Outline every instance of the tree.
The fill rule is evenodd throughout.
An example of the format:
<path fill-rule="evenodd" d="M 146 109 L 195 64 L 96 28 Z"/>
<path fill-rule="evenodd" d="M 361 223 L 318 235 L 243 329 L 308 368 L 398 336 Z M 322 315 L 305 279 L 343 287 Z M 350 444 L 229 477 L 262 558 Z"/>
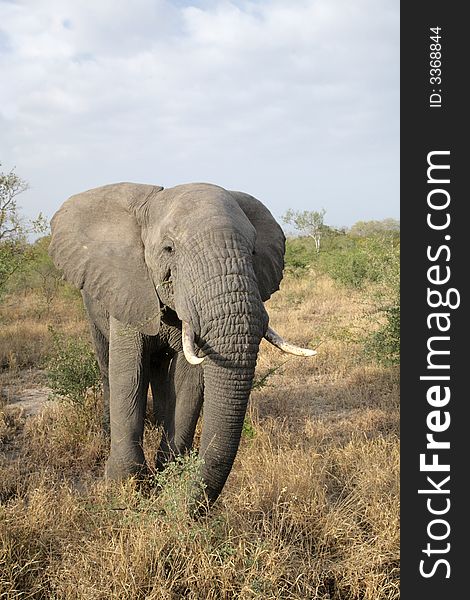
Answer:
<path fill-rule="evenodd" d="M 375 220 L 365 221 L 359 221 L 354 224 L 349 231 L 350 235 L 361 237 L 368 237 L 378 235 L 395 235 L 400 233 L 400 223 L 398 220 L 391 218 L 387 218 L 380 221 Z"/>
<path fill-rule="evenodd" d="M 17 200 L 18 195 L 28 189 L 28 184 L 17 175 L 13 169 L 6 173 L 0 171 L 0 295 L 4 290 L 7 282 L 11 275 L 19 269 L 28 255 L 29 246 L 27 239 L 28 234 L 43 232 L 47 229 L 47 224 L 41 212 L 33 222 L 26 222 L 20 215 Z"/>
<path fill-rule="evenodd" d="M 289 208 L 282 218 L 283 222 L 293 225 L 299 232 L 310 237 L 314 240 L 317 254 L 320 250 L 321 238 L 327 228 L 324 224 L 324 216 L 327 211 L 323 208 L 319 211 L 295 211 Z"/>
<path fill-rule="evenodd" d="M 0 172 L 0 242 L 15 241 L 22 237 L 24 233 L 19 215 L 16 197 L 28 188 L 28 184 L 17 176 L 13 169 L 7 173 Z"/>

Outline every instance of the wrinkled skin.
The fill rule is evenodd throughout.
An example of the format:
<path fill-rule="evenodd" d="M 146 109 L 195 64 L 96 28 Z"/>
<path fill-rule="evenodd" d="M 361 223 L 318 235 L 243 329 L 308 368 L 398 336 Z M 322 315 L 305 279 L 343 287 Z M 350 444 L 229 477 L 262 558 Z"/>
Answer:
<path fill-rule="evenodd" d="M 106 468 L 107 477 L 117 479 L 143 472 L 146 468 L 142 445 L 148 386 L 154 394 L 156 419 L 163 425 L 164 432 L 157 456 L 157 466 L 161 468 L 170 458 L 191 448 L 196 424 L 203 401 L 204 409 L 200 454 L 204 459 L 202 474 L 209 500 L 214 501 L 220 493 L 229 474 L 238 448 L 260 342 L 268 326 L 268 317 L 263 304 L 279 286 L 283 270 L 284 235 L 268 210 L 257 200 L 246 194 L 228 191 L 210 184 L 188 184 L 165 190 L 155 186 L 122 183 L 95 189 L 70 198 L 55 215 L 52 224 L 51 256 L 68 280 L 82 290 L 103 380 L 105 400 L 109 399 L 111 446 Z M 198 356 L 206 357 L 201 365 L 190 365 L 183 354 L 181 335 L 182 321 L 187 322 L 194 333 Z"/>

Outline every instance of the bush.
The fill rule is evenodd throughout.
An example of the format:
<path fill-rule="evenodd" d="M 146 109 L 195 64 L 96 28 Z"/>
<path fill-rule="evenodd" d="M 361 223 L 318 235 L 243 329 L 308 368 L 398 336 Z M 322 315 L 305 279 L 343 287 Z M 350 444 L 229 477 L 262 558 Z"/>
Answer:
<path fill-rule="evenodd" d="M 23 260 L 22 268 L 17 270 L 9 279 L 7 289 L 9 293 L 24 294 L 36 292 L 43 298 L 47 305 L 50 305 L 56 296 L 58 291 L 62 289 L 67 285 L 63 279 L 61 273 L 54 266 L 51 259 L 48 254 L 48 248 L 50 241 L 50 236 L 44 236 L 33 243 L 27 245 L 27 259 Z"/>
<path fill-rule="evenodd" d="M 380 253 L 371 256 L 371 268 L 375 269 L 378 284 L 373 298 L 377 311 L 382 319 L 382 323 L 377 331 L 371 333 L 365 340 L 365 350 L 382 364 L 389 365 L 399 364 L 400 360 L 400 246 L 396 239 L 383 240 Z"/>
<path fill-rule="evenodd" d="M 321 252 L 316 253 L 314 243 L 307 238 L 292 238 L 287 240 L 285 258 L 286 272 L 298 276 L 306 274 L 309 269 L 328 275 L 343 285 L 354 288 L 360 288 L 369 283 L 380 281 L 390 275 L 390 271 L 397 269 L 399 254 L 399 241 L 397 237 L 385 236 L 372 236 L 368 238 L 362 238 L 338 233 L 334 233 L 324 238 Z"/>
<path fill-rule="evenodd" d="M 385 365 L 396 365 L 400 363 L 400 307 L 397 300 L 397 304 L 383 309 L 385 316 L 385 322 L 379 329 L 368 336 L 365 341 L 365 349 L 368 354 L 372 356 L 379 362 Z"/>
<path fill-rule="evenodd" d="M 13 169 L 8 172 L 0 172 L 0 296 L 4 294 L 9 280 L 13 274 L 19 271 L 30 258 L 30 246 L 27 241 L 28 235 L 32 233 L 44 233 L 48 227 L 46 221 L 41 212 L 34 221 L 28 222 L 21 216 L 16 197 L 28 189 L 28 184 L 17 175 Z"/>
<path fill-rule="evenodd" d="M 203 460 L 195 450 L 184 456 L 178 456 L 166 466 L 164 470 L 155 474 L 154 482 L 159 493 L 159 504 L 166 518 L 170 519 L 170 523 L 176 519 L 180 519 L 184 516 L 189 517 L 200 508 L 203 502 L 205 485 L 202 479 L 201 472 Z"/>
<path fill-rule="evenodd" d="M 326 272 L 335 280 L 348 287 L 361 288 L 370 277 L 368 258 L 366 254 L 356 247 L 347 251 L 331 253 L 323 259 L 322 271 Z"/>
<path fill-rule="evenodd" d="M 87 392 L 91 389 L 95 397 L 100 387 L 100 371 L 93 350 L 88 342 L 80 338 L 70 338 L 49 326 L 53 349 L 47 367 L 47 376 L 49 385 L 54 393 L 76 404 L 84 405 Z"/>
<path fill-rule="evenodd" d="M 286 272 L 296 277 L 299 277 L 306 274 L 313 260 L 312 251 L 313 243 L 309 240 L 304 240 L 301 238 L 290 238 L 286 240 L 285 263 L 285 268 Z"/>

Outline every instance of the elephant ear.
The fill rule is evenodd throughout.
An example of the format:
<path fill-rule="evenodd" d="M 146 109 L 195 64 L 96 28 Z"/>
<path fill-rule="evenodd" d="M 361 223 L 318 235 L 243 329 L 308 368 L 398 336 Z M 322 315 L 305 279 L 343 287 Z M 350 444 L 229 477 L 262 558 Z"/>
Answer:
<path fill-rule="evenodd" d="M 270 211 L 257 199 L 243 192 L 231 191 L 232 196 L 236 199 L 239 205 L 257 231 L 254 260 L 254 269 L 258 281 L 260 293 L 263 302 L 269 299 L 272 294 L 278 290 L 283 274 L 285 246 L 285 237 L 281 228 L 275 220 Z"/>
<path fill-rule="evenodd" d="M 141 236 L 141 229 L 136 217 L 149 200 L 164 188 L 155 186 L 126 183 L 120 183 L 90 190 L 69 198 L 57 212 L 51 222 L 52 235 L 49 251 L 55 265 L 64 273 L 65 279 L 78 288 L 83 290 L 100 303 L 110 314 L 121 322 L 135 327 L 144 333 L 153 335 L 158 332 L 160 324 L 160 304 L 144 259 L 144 248 Z"/>

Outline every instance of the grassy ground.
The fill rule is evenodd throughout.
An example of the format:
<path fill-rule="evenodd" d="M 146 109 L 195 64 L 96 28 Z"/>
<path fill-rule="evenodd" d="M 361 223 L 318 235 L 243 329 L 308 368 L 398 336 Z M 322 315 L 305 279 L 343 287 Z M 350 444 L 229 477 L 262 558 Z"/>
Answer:
<path fill-rule="evenodd" d="M 187 482 L 194 478 L 198 460 L 193 457 L 166 473 L 163 489 L 158 495 L 137 489 L 132 481 L 123 485 L 107 484 L 101 479 L 107 450 L 99 425 L 99 398 L 89 397 L 84 408 L 61 403 L 45 410 L 41 415 L 27 419 L 11 410 L 0 412 L 0 598 L 109 599 L 219 599 L 228 598 L 363 600 L 397 599 L 399 595 L 399 452 L 398 369 L 380 366 L 365 357 L 359 335 L 370 330 L 372 321 L 366 317 L 365 292 L 345 289 L 324 276 L 305 278 L 288 278 L 268 305 L 272 326 L 295 343 L 319 346 L 316 358 L 287 357 L 263 341 L 258 363 L 257 388 L 253 391 L 241 446 L 225 489 L 209 516 L 196 521 L 187 516 Z M 82 311 L 75 298 L 55 298 L 46 302 L 31 293 L 23 298 L 9 296 L 1 309 L 0 361 L 4 366 L 0 386 L 10 389 L 24 385 L 25 370 L 40 366 L 50 347 L 49 325 L 72 335 L 87 334 Z M 159 432 L 149 426 L 146 431 L 146 452 L 150 457 L 157 447 Z M 39 382 L 42 376 L 34 369 L 25 379 Z"/>

